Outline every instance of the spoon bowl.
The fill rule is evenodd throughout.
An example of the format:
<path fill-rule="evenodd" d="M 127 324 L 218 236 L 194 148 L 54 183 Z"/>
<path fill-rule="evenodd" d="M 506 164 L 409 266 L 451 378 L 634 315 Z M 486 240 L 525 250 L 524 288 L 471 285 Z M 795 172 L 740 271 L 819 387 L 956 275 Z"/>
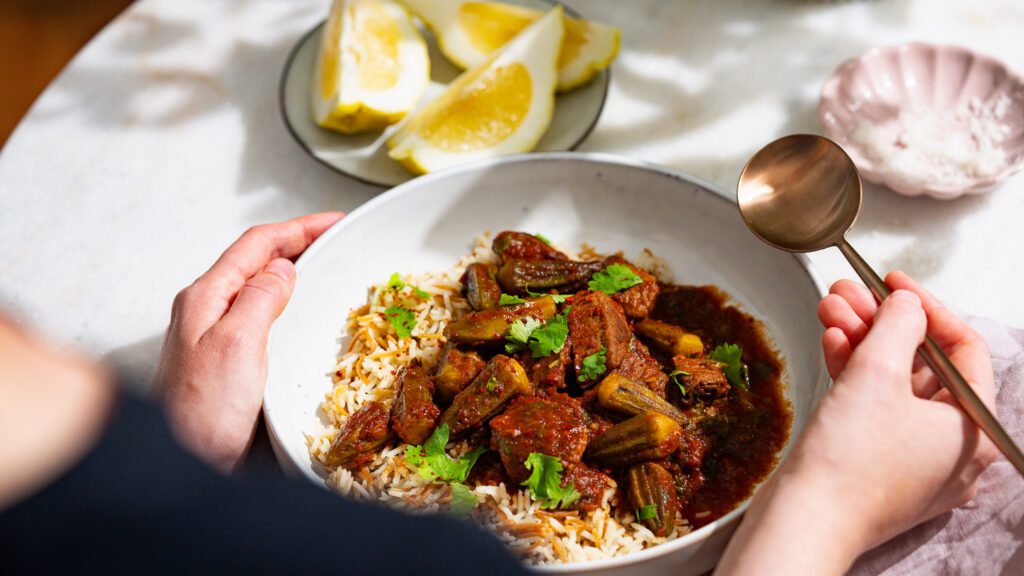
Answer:
<path fill-rule="evenodd" d="M 812 252 L 842 243 L 845 234 L 854 224 L 860 209 L 862 194 L 861 183 L 855 164 L 837 144 L 821 136 L 797 134 L 778 139 L 764 147 L 749 160 L 740 177 L 737 200 L 742 217 L 753 233 L 770 245 L 789 252 Z"/>

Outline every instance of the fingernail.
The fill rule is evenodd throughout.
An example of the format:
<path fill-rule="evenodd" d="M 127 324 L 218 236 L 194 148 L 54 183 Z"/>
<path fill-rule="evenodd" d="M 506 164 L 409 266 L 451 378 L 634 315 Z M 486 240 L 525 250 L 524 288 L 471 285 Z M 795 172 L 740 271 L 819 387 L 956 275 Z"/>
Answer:
<path fill-rule="evenodd" d="M 276 275 L 289 282 L 295 275 L 294 266 L 290 261 L 283 259 L 275 259 L 266 266 L 265 270 L 270 273 Z"/>

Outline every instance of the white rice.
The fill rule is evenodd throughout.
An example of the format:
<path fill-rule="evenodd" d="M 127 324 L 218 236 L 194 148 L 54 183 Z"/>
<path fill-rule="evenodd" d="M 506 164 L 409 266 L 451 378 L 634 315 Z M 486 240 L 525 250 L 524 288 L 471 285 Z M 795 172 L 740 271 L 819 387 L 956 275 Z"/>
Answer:
<path fill-rule="evenodd" d="M 468 263 L 495 261 L 488 234 L 477 239 L 471 252 L 450 269 L 401 279 L 407 283 L 430 294 L 430 300 L 415 297 L 410 285 L 400 291 L 389 289 L 386 282 L 370 288 L 367 304 L 351 312 L 332 374 L 334 387 L 320 407 L 321 429 L 307 437 L 311 455 L 321 462 L 342 423 L 367 401 L 393 402 L 395 376 L 399 369 L 417 358 L 427 367 L 435 365 L 445 340 L 442 333 L 448 323 L 470 310 L 460 291 L 459 279 Z M 525 488 L 501 485 L 470 487 L 480 503 L 471 516 L 494 531 L 528 562 L 534 564 L 566 563 L 608 558 L 641 550 L 691 531 L 684 522 L 669 536 L 658 538 L 621 506 L 613 513 L 616 497 L 614 488 L 607 490 L 600 506 L 591 513 L 543 510 Z M 340 468 L 329 473 L 326 484 L 343 495 L 369 500 L 377 500 L 400 509 L 421 512 L 446 512 L 451 498 L 451 488 L 445 483 L 427 481 L 404 461 L 405 442 L 379 452 L 368 466 L 356 473 Z M 383 311 L 391 305 L 401 305 L 415 312 L 417 321 L 410 338 L 398 340 Z M 464 443 L 451 443 L 449 452 L 456 455 L 469 449 Z M 593 253 L 585 245 L 582 253 Z"/>

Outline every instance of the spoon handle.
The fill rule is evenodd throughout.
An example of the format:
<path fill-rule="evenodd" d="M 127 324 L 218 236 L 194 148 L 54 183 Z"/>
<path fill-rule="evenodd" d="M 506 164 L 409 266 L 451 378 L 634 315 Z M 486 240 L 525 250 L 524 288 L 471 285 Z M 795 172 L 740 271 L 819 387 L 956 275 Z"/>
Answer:
<path fill-rule="evenodd" d="M 924 343 L 918 349 L 918 353 L 967 414 L 992 441 L 1000 451 L 1014 466 L 1024 477 L 1024 454 L 991 412 L 984 404 L 970 385 L 941 349 L 930 337 L 926 336 Z M 863 258 L 847 242 L 843 241 L 836 245 L 879 302 L 891 294 L 891 290 Z"/>

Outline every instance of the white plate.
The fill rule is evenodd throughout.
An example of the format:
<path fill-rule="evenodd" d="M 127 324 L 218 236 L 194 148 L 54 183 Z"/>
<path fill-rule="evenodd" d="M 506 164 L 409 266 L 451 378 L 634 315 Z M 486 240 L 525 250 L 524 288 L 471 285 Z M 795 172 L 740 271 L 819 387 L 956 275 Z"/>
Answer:
<path fill-rule="evenodd" d="M 300 146 L 316 159 L 335 170 L 367 183 L 387 187 L 398 185 L 415 177 L 387 155 L 386 140 L 399 125 L 393 126 L 381 133 L 349 136 L 321 128 L 313 122 L 311 113 L 310 89 L 323 22 L 299 40 L 286 62 L 280 85 L 280 105 L 285 124 Z M 599 72 L 587 85 L 557 96 L 551 124 L 537 146 L 536 151 L 571 151 L 584 140 L 596 124 L 603 108 L 610 80 L 610 70 Z M 431 82 L 420 105 L 438 96 L 461 72 L 441 54 L 432 34 L 423 30 L 430 56 Z M 548 10 L 553 4 L 540 0 L 509 0 L 510 3 Z M 566 7 L 567 14 L 579 16 Z"/>
<path fill-rule="evenodd" d="M 309 457 L 304 433 L 316 431 L 318 406 L 332 386 L 329 376 L 349 310 L 365 303 L 368 285 L 386 280 L 392 272 L 417 273 L 453 266 L 480 232 L 513 229 L 542 233 L 561 244 L 574 247 L 585 241 L 605 252 L 623 250 L 628 258 L 648 248 L 667 263 L 677 282 L 716 285 L 727 291 L 744 310 L 765 321 L 767 331 L 786 361 L 786 394 L 793 407 L 793 437 L 800 431 L 829 382 L 821 353 L 816 308 L 825 287 L 804 256 L 780 252 L 761 243 L 747 230 L 727 193 L 688 175 L 604 154 L 554 153 L 513 156 L 462 166 L 420 178 L 380 195 L 346 217 L 317 240 L 298 261 L 298 281 L 290 303 L 275 325 L 268 350 L 269 372 L 263 405 L 274 451 L 286 470 L 324 487 L 324 470 Z M 548 568 L 552 572 L 619 574 L 669 573 L 681 576 L 705 572 L 716 562 L 745 504 L 720 520 L 666 544 L 615 559 Z"/>

